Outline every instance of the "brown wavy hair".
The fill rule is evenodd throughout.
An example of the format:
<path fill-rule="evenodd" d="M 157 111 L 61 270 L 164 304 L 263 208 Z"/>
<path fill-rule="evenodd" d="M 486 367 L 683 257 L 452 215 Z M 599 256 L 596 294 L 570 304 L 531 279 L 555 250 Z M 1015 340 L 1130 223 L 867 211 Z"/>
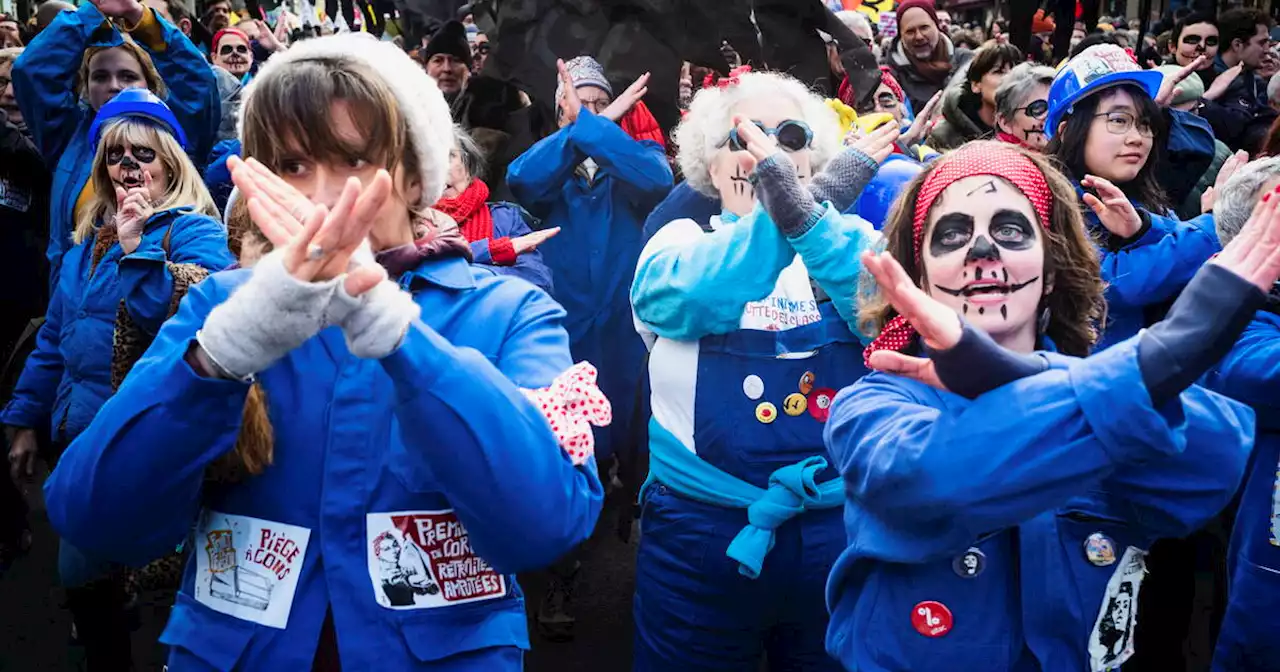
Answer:
<path fill-rule="evenodd" d="M 1040 308 L 1049 308 L 1050 314 L 1046 335 L 1052 340 L 1059 352 L 1078 357 L 1086 356 L 1098 338 L 1097 325 L 1104 324 L 1106 308 L 1097 252 L 1078 207 L 1076 192 L 1068 179 L 1044 156 L 1010 144 L 991 141 L 977 141 L 995 151 L 1015 151 L 1029 159 L 1042 173 L 1053 196 L 1052 214 L 1045 238 L 1045 285 L 1053 288 L 1041 299 Z M 945 154 L 912 180 L 895 202 L 885 226 L 886 249 L 901 265 L 918 286 L 925 286 L 925 271 L 914 250 L 913 223 L 917 200 L 924 182 L 938 166 L 948 161 Z M 878 334 L 897 313 L 879 291 L 869 274 L 863 274 L 859 302 L 860 327 L 865 334 Z"/>

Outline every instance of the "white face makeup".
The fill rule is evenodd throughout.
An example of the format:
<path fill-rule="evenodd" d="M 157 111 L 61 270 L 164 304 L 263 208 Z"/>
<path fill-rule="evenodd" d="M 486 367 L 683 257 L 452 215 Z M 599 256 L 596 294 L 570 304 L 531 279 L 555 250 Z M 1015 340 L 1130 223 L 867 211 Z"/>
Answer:
<path fill-rule="evenodd" d="M 152 181 L 149 197 L 152 202 L 160 200 L 168 190 L 168 174 L 155 149 L 151 147 L 124 142 L 120 144 L 114 144 L 107 147 L 105 153 L 108 175 L 115 185 L 129 190 L 145 186 L 144 171 L 150 173 Z"/>
<path fill-rule="evenodd" d="M 963 178 L 951 184 L 939 195 L 932 208 L 921 243 L 925 291 L 1006 347 L 1029 353 L 1035 346 L 1039 302 L 1046 291 L 1044 279 L 1044 236 L 1034 208 L 1025 196 L 1002 178 L 978 175 Z"/>
<path fill-rule="evenodd" d="M 727 142 L 717 149 L 709 164 L 710 176 L 720 195 L 723 208 L 740 216 L 746 215 L 753 209 L 755 202 L 755 192 L 749 181 L 749 174 L 739 166 L 739 153 L 732 151 Z M 776 128 L 786 120 L 803 120 L 799 106 L 782 99 L 746 99 L 734 107 L 731 115 L 742 115 L 771 129 Z M 807 184 L 812 174 L 812 150 L 810 146 L 794 152 L 783 150 L 795 166 L 801 182 Z M 723 132 L 726 136 L 731 129 L 725 128 Z"/>

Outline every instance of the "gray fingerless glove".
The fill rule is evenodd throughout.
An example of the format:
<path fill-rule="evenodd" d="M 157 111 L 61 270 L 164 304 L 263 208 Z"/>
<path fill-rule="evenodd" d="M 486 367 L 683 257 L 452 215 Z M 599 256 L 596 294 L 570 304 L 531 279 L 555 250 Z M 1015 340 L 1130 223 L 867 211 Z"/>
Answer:
<path fill-rule="evenodd" d="M 809 191 L 818 203 L 829 201 L 838 211 L 843 212 L 853 205 L 878 171 L 879 165 L 873 158 L 860 150 L 852 147 L 847 147 L 831 160 L 821 172 L 813 176 L 809 186 Z"/>
<path fill-rule="evenodd" d="M 360 305 L 341 322 L 347 346 L 351 353 L 364 359 L 381 359 L 391 354 L 400 346 L 411 323 L 420 316 L 420 308 L 409 292 L 402 290 L 396 283 L 385 279 L 359 299 Z M 344 297 L 350 298 L 342 287 L 337 292 Z"/>
<path fill-rule="evenodd" d="M 344 279 L 340 277 L 324 282 L 315 283 L 300 281 L 289 274 L 283 263 L 284 250 L 276 250 L 259 260 L 250 279 L 234 291 L 230 297 L 211 311 L 197 335 L 197 341 L 206 354 L 223 373 L 242 381 L 267 368 L 325 328 L 342 321 L 359 306 L 359 302 L 339 291 Z"/>
<path fill-rule="evenodd" d="M 823 210 L 813 196 L 799 181 L 794 164 L 780 151 L 758 163 L 749 179 L 761 203 L 776 225 L 787 238 L 799 237 L 811 229 L 821 217 Z"/>

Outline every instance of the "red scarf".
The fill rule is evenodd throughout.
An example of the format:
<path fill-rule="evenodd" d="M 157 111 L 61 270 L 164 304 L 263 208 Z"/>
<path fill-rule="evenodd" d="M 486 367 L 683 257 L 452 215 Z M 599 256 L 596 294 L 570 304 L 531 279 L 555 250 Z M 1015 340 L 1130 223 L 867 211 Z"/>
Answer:
<path fill-rule="evenodd" d="M 666 149 L 666 143 L 660 126 L 647 107 L 643 102 L 637 102 L 619 121 L 619 125 L 629 136 L 638 141 L 651 140 Z"/>
<path fill-rule="evenodd" d="M 461 233 L 469 243 L 493 237 L 493 221 L 487 201 L 491 191 L 481 179 L 473 179 L 466 189 L 456 197 L 439 199 L 432 208 L 450 216 L 458 222 Z"/>

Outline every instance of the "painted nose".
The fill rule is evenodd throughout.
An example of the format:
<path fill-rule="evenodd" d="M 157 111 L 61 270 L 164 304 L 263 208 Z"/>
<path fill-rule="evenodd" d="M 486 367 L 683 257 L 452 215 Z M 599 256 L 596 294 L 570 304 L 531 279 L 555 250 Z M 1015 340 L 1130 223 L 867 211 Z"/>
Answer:
<path fill-rule="evenodd" d="M 1000 261 L 1000 254 L 998 248 L 992 244 L 988 238 L 984 235 L 979 235 L 975 242 L 966 255 L 966 263 L 978 261 Z"/>

